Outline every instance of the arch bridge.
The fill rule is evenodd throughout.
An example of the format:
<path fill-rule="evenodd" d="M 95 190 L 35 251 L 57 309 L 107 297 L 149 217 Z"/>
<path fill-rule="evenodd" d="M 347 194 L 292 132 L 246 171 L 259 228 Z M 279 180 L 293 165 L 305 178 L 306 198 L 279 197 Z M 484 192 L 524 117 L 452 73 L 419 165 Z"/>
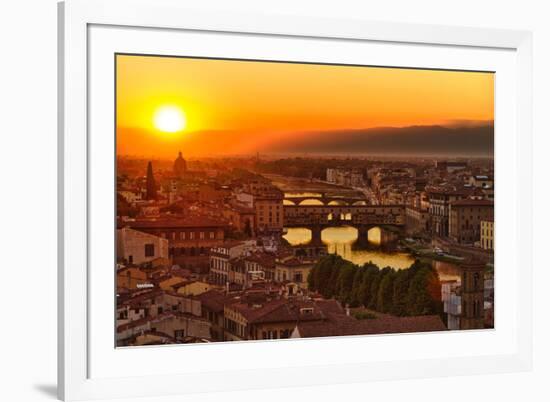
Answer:
<path fill-rule="evenodd" d="M 326 192 L 321 192 L 316 195 L 292 196 L 285 194 L 284 200 L 286 205 L 291 206 L 298 206 L 307 201 L 317 201 L 321 204 L 326 206 L 331 205 L 341 206 L 356 205 L 367 205 L 368 203 L 365 197 L 359 194 L 355 195 L 351 194 L 337 194 Z"/>
<path fill-rule="evenodd" d="M 304 227 L 312 230 L 312 242 L 320 242 L 322 230 L 329 227 L 346 226 L 353 226 L 359 231 L 359 240 L 364 241 L 368 239 L 368 231 L 375 227 L 380 227 L 384 233 L 382 241 L 385 243 L 396 239 L 401 232 L 405 225 L 405 207 L 402 205 L 349 205 L 345 206 L 331 205 L 284 205 L 284 227 Z"/>

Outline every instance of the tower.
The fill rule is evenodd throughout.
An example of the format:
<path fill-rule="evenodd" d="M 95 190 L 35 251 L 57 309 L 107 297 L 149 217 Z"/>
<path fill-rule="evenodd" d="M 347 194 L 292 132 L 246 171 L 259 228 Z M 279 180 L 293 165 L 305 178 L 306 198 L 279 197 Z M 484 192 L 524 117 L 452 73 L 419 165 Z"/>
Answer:
<path fill-rule="evenodd" d="M 461 281 L 462 293 L 462 309 L 460 319 L 460 329 L 480 329 L 484 328 L 484 263 L 477 261 L 471 260 L 461 265 L 462 277 Z"/>
<path fill-rule="evenodd" d="M 178 157 L 174 162 L 173 170 L 176 177 L 181 178 L 184 176 L 187 170 L 186 160 L 182 157 L 182 153 L 181 150 L 178 154 Z"/>
<path fill-rule="evenodd" d="M 156 200 L 157 198 L 156 187 L 156 183 L 154 178 L 152 166 L 152 162 L 150 161 L 149 161 L 147 166 L 146 187 L 146 199 L 149 200 Z"/>

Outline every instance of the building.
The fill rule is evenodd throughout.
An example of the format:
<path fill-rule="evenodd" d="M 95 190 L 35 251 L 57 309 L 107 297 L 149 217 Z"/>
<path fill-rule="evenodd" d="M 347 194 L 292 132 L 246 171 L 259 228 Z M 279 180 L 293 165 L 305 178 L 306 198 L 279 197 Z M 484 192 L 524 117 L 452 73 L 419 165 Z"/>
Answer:
<path fill-rule="evenodd" d="M 246 205 L 246 204 L 235 203 L 230 205 L 225 205 L 222 213 L 224 218 L 229 222 L 233 230 L 244 234 L 249 237 L 255 236 L 256 230 L 255 226 L 256 216 L 254 208 Z"/>
<path fill-rule="evenodd" d="M 358 187 L 364 185 L 364 177 L 363 173 L 360 169 L 338 168 L 327 168 L 326 173 L 326 178 L 327 182 L 335 184 L 342 186 L 353 187 Z"/>
<path fill-rule="evenodd" d="M 481 240 L 480 230 L 482 221 L 492 220 L 494 213 L 493 201 L 481 199 L 463 199 L 450 202 L 449 219 L 449 237 L 454 241 L 461 244 L 473 245 Z"/>
<path fill-rule="evenodd" d="M 248 288 L 258 281 L 269 280 L 273 280 L 275 269 L 275 258 L 274 254 L 261 251 L 254 251 L 252 252 L 247 252 L 243 255 L 230 260 L 230 269 L 228 277 L 228 282 L 240 285 L 243 287 Z"/>
<path fill-rule="evenodd" d="M 255 295 L 240 296 L 226 303 L 224 307 L 224 332 L 225 340 L 231 341 L 250 340 L 283 339 L 290 338 L 297 322 L 321 321 L 327 316 L 321 305 L 312 300 L 306 300 L 288 299 L 257 294 Z M 338 301 L 331 300 L 324 303 L 338 304 Z"/>
<path fill-rule="evenodd" d="M 462 274 L 461 279 L 461 300 L 462 304 L 461 308 L 460 329 L 480 329 L 485 328 L 484 295 L 484 272 L 485 264 L 474 261 L 469 261 L 461 265 Z"/>
<path fill-rule="evenodd" d="M 148 279 L 147 273 L 143 270 L 137 267 L 122 267 L 117 270 L 117 279 L 116 284 L 117 288 L 131 289 L 135 289 L 152 287 L 151 283 Z"/>
<path fill-rule="evenodd" d="M 450 204 L 455 201 L 467 198 L 472 192 L 471 190 L 467 189 L 445 188 L 447 187 L 437 188 L 427 188 L 427 192 L 429 200 L 429 208 L 430 226 L 432 234 L 435 234 L 442 237 L 449 237 L 449 218 Z"/>
<path fill-rule="evenodd" d="M 179 178 L 184 178 L 185 175 L 187 171 L 187 164 L 185 160 L 182 156 L 182 152 L 180 151 L 176 160 L 174 161 L 173 170 L 174 175 Z"/>
<path fill-rule="evenodd" d="M 210 324 L 210 336 L 213 341 L 224 341 L 224 303 L 230 298 L 225 293 L 215 290 L 210 290 L 195 297 L 201 304 L 202 315 Z"/>
<path fill-rule="evenodd" d="M 168 240 L 158 236 L 140 231 L 127 227 L 117 230 L 117 261 L 121 261 L 128 264 L 139 265 L 146 263 L 150 263 L 159 258 L 169 260 L 169 244 Z"/>
<path fill-rule="evenodd" d="M 487 220 L 482 220 L 480 224 L 480 245 L 483 249 L 488 250 L 494 251 L 494 219 L 489 219 Z"/>
<path fill-rule="evenodd" d="M 255 240 L 250 240 L 246 241 L 233 241 L 224 243 L 212 248 L 210 252 L 209 264 L 210 268 L 209 273 L 210 280 L 214 283 L 224 285 L 231 282 L 231 278 L 230 274 L 232 261 L 235 262 L 238 257 L 242 256 L 256 246 Z"/>
<path fill-rule="evenodd" d="M 409 234 L 413 234 L 425 232 L 429 232 L 429 224 L 430 218 L 428 210 L 424 210 L 420 208 L 412 206 L 408 206 L 410 207 L 406 207 L 406 232 Z"/>
<path fill-rule="evenodd" d="M 190 341 L 194 338 L 198 338 L 204 340 L 210 340 L 210 323 L 202 317 L 187 313 L 168 311 L 153 317 L 149 316 L 117 326 L 117 346 L 127 346 L 134 345 L 135 338 L 147 332 L 158 333 L 166 335 L 172 338 L 178 343 L 186 343 Z"/>
<path fill-rule="evenodd" d="M 277 259 L 275 263 L 275 281 L 284 283 L 287 282 L 291 282 L 297 285 L 301 289 L 307 289 L 307 279 L 311 270 L 315 264 L 316 260 L 304 259 L 293 256 L 289 257 Z"/>
<path fill-rule="evenodd" d="M 488 175 L 474 175 L 469 178 L 468 183 L 469 184 L 475 187 L 484 189 L 491 188 L 493 187 L 494 183 L 494 181 L 492 177 Z"/>
<path fill-rule="evenodd" d="M 447 173 L 454 173 L 458 171 L 466 169 L 468 166 L 466 162 L 460 161 L 436 161 L 436 169 L 441 170 L 439 171 L 444 171 Z"/>
<path fill-rule="evenodd" d="M 256 227 L 259 233 L 281 233 L 283 228 L 284 213 L 283 206 L 283 193 L 277 189 L 273 189 L 272 191 L 264 192 L 254 195 L 254 208 L 256 215 Z"/>
<path fill-rule="evenodd" d="M 358 319 L 345 312 L 332 308 L 330 312 L 325 311 L 323 319 L 319 320 L 301 320 L 297 322 L 291 334 L 291 338 L 304 338 L 334 336 L 380 334 L 401 333 L 442 331 L 447 329 L 441 319 L 438 315 L 415 316 L 407 317 L 400 317 L 383 314 L 376 314 L 372 319 Z"/>
<path fill-rule="evenodd" d="M 228 227 L 227 222 L 215 218 L 191 215 L 186 217 L 180 216 L 162 216 L 156 219 L 138 219 L 124 222 L 119 224 L 147 233 L 160 237 L 167 240 L 169 245 L 169 255 L 172 259 L 173 263 L 179 265 L 183 268 L 188 268 L 198 272 L 207 273 L 209 264 L 209 250 L 214 247 L 223 243 L 225 238 L 225 232 Z"/>

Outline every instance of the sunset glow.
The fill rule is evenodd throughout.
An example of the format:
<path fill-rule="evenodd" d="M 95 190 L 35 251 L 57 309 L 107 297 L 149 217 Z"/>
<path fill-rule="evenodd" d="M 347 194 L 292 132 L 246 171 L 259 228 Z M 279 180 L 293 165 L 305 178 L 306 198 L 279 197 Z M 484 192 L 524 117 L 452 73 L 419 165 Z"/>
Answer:
<path fill-rule="evenodd" d="M 189 156 L 248 154 L 269 150 L 273 144 L 335 130 L 356 130 L 377 127 L 401 127 L 423 125 L 446 125 L 461 122 L 468 124 L 492 121 L 494 116 L 494 75 L 490 73 L 345 66 L 167 57 L 155 57 L 128 55 L 117 55 L 117 143 L 119 155 L 155 155 L 159 157 L 173 157 L 175 149 L 184 149 Z M 185 135 L 163 136 L 158 132 L 173 133 L 185 129 Z"/>

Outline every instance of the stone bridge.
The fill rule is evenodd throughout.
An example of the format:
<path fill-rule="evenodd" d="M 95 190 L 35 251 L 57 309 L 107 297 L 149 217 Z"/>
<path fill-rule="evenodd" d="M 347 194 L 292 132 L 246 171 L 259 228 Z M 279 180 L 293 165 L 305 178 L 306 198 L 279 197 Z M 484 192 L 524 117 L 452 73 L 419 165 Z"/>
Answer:
<path fill-rule="evenodd" d="M 364 196 L 358 194 L 356 195 L 334 194 L 326 192 L 319 193 L 314 193 L 320 195 L 300 196 L 291 196 L 285 195 L 284 201 L 286 205 L 300 205 L 302 202 L 312 200 L 319 201 L 323 205 L 367 205 L 368 203 Z"/>
<path fill-rule="evenodd" d="M 345 206 L 337 205 L 284 205 L 284 227 L 303 227 L 312 230 L 312 242 L 320 242 L 321 238 L 321 231 L 327 227 L 352 226 L 358 229 L 359 233 L 359 241 L 365 241 L 368 239 L 368 231 L 375 227 L 379 227 L 384 230 L 382 242 L 387 242 L 394 240 L 405 226 L 405 207 L 402 205 L 349 205 Z"/>

